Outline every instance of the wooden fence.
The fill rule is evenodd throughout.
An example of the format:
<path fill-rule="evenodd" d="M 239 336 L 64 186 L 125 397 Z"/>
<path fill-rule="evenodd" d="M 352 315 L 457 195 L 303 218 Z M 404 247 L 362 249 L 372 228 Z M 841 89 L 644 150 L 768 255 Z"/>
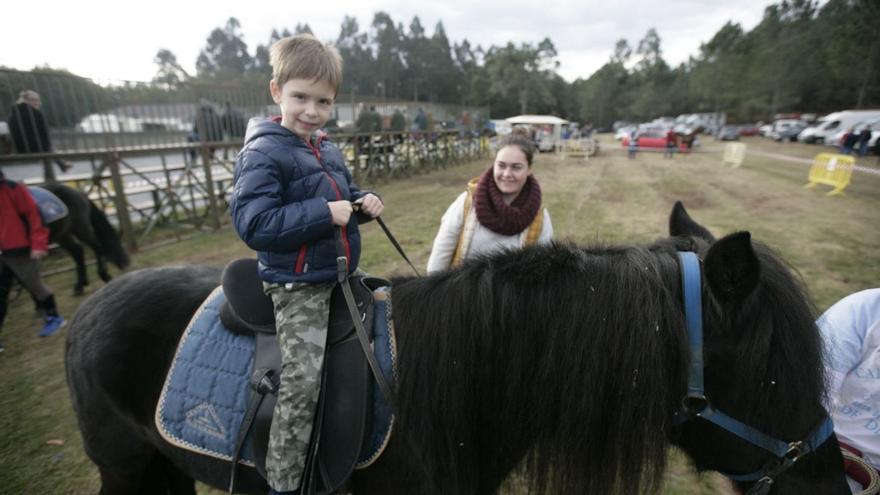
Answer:
<path fill-rule="evenodd" d="M 229 223 L 228 197 L 231 192 L 235 158 L 242 141 L 218 141 L 198 143 L 116 147 L 74 152 L 0 156 L 0 166 L 32 165 L 42 164 L 43 175 L 24 180 L 27 184 L 38 185 L 49 180 L 55 180 L 83 190 L 118 226 L 127 248 L 132 252 L 150 241 L 159 227 L 214 230 Z M 341 149 L 357 184 L 372 184 L 469 161 L 487 156 L 489 151 L 489 139 L 458 131 L 430 132 L 388 132 L 365 134 L 339 134 L 333 140 Z M 89 162 L 90 172 L 56 175 L 52 169 L 58 159 L 73 162 Z"/>

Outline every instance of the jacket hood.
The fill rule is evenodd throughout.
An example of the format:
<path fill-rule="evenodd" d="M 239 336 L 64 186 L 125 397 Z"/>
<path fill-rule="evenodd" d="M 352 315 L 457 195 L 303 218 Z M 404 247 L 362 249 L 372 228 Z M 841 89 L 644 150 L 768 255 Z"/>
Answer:
<path fill-rule="evenodd" d="M 281 125 L 281 116 L 269 117 L 271 118 L 256 117 L 249 120 L 245 136 L 244 144 L 247 144 L 260 137 L 274 135 L 288 138 L 293 137 L 302 143 L 302 139 L 297 136 L 291 131 Z M 325 132 L 319 130 L 313 135 L 315 143 L 320 144 L 327 136 Z"/>
<path fill-rule="evenodd" d="M 246 144 L 260 137 L 271 135 L 276 135 L 286 137 L 296 136 L 290 130 L 280 125 L 280 117 L 274 118 L 255 117 L 250 119 L 248 123 L 244 142 Z"/>

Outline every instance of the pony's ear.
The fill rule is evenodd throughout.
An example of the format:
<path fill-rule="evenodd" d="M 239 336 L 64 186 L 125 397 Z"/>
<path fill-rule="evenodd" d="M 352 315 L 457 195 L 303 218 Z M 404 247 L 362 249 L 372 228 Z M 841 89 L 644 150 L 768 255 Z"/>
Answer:
<path fill-rule="evenodd" d="M 704 260 L 704 272 L 710 288 L 714 295 L 722 301 L 731 302 L 741 301 L 757 287 L 760 274 L 760 263 L 752 246 L 750 232 L 739 232 L 724 237 L 711 246 Z"/>
<path fill-rule="evenodd" d="M 669 220 L 669 226 L 670 236 L 699 237 L 711 243 L 715 241 L 714 236 L 705 228 L 694 221 L 689 215 L 680 200 L 675 202 Z"/>

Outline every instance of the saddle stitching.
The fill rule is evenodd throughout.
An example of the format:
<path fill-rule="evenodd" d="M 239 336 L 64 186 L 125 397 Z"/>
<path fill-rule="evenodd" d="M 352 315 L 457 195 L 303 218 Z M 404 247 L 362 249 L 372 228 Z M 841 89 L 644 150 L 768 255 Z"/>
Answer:
<path fill-rule="evenodd" d="M 154 419 L 158 431 L 161 437 L 170 444 L 198 453 L 214 458 L 229 462 L 233 461 L 231 456 L 212 451 L 197 445 L 178 437 L 165 429 L 161 419 L 164 412 L 164 408 L 166 404 L 166 399 L 170 384 L 170 380 L 166 380 L 159 398 L 160 407 L 157 407 Z M 194 327 L 199 318 L 207 309 L 210 303 L 218 294 L 222 290 L 222 286 L 218 286 L 209 295 L 198 309 L 191 319 L 186 329 L 181 337 L 180 341 L 183 342 Z M 178 363 L 178 358 L 182 350 L 182 346 L 178 346 L 167 375 L 171 375 Z M 245 459 L 239 459 L 238 463 L 250 467 L 255 467 L 255 464 Z"/>
<path fill-rule="evenodd" d="M 397 350 L 396 335 L 394 329 L 392 317 L 392 303 L 391 290 L 387 290 L 387 298 L 385 301 L 385 314 L 388 336 L 388 349 L 391 360 L 391 370 L 393 377 L 393 383 L 398 383 L 397 362 Z M 392 435 L 395 422 L 395 417 L 392 413 L 388 423 L 388 428 L 381 443 L 369 457 L 356 464 L 355 469 L 358 470 L 366 468 L 370 466 L 381 456 L 388 444 Z M 382 400 L 375 396 L 373 400 Z"/>

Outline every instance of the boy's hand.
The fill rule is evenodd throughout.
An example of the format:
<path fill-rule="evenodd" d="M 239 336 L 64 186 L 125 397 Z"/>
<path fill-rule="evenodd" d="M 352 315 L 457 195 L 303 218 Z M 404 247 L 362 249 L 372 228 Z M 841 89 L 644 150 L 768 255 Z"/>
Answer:
<path fill-rule="evenodd" d="M 374 218 L 378 217 L 382 212 L 384 208 L 384 204 L 382 202 L 376 195 L 369 193 L 354 203 L 356 208 Z"/>
<path fill-rule="evenodd" d="M 331 214 L 331 220 L 333 225 L 342 226 L 346 226 L 348 223 L 353 211 L 353 205 L 348 201 L 343 200 L 339 201 L 334 201 L 328 202 Z"/>

